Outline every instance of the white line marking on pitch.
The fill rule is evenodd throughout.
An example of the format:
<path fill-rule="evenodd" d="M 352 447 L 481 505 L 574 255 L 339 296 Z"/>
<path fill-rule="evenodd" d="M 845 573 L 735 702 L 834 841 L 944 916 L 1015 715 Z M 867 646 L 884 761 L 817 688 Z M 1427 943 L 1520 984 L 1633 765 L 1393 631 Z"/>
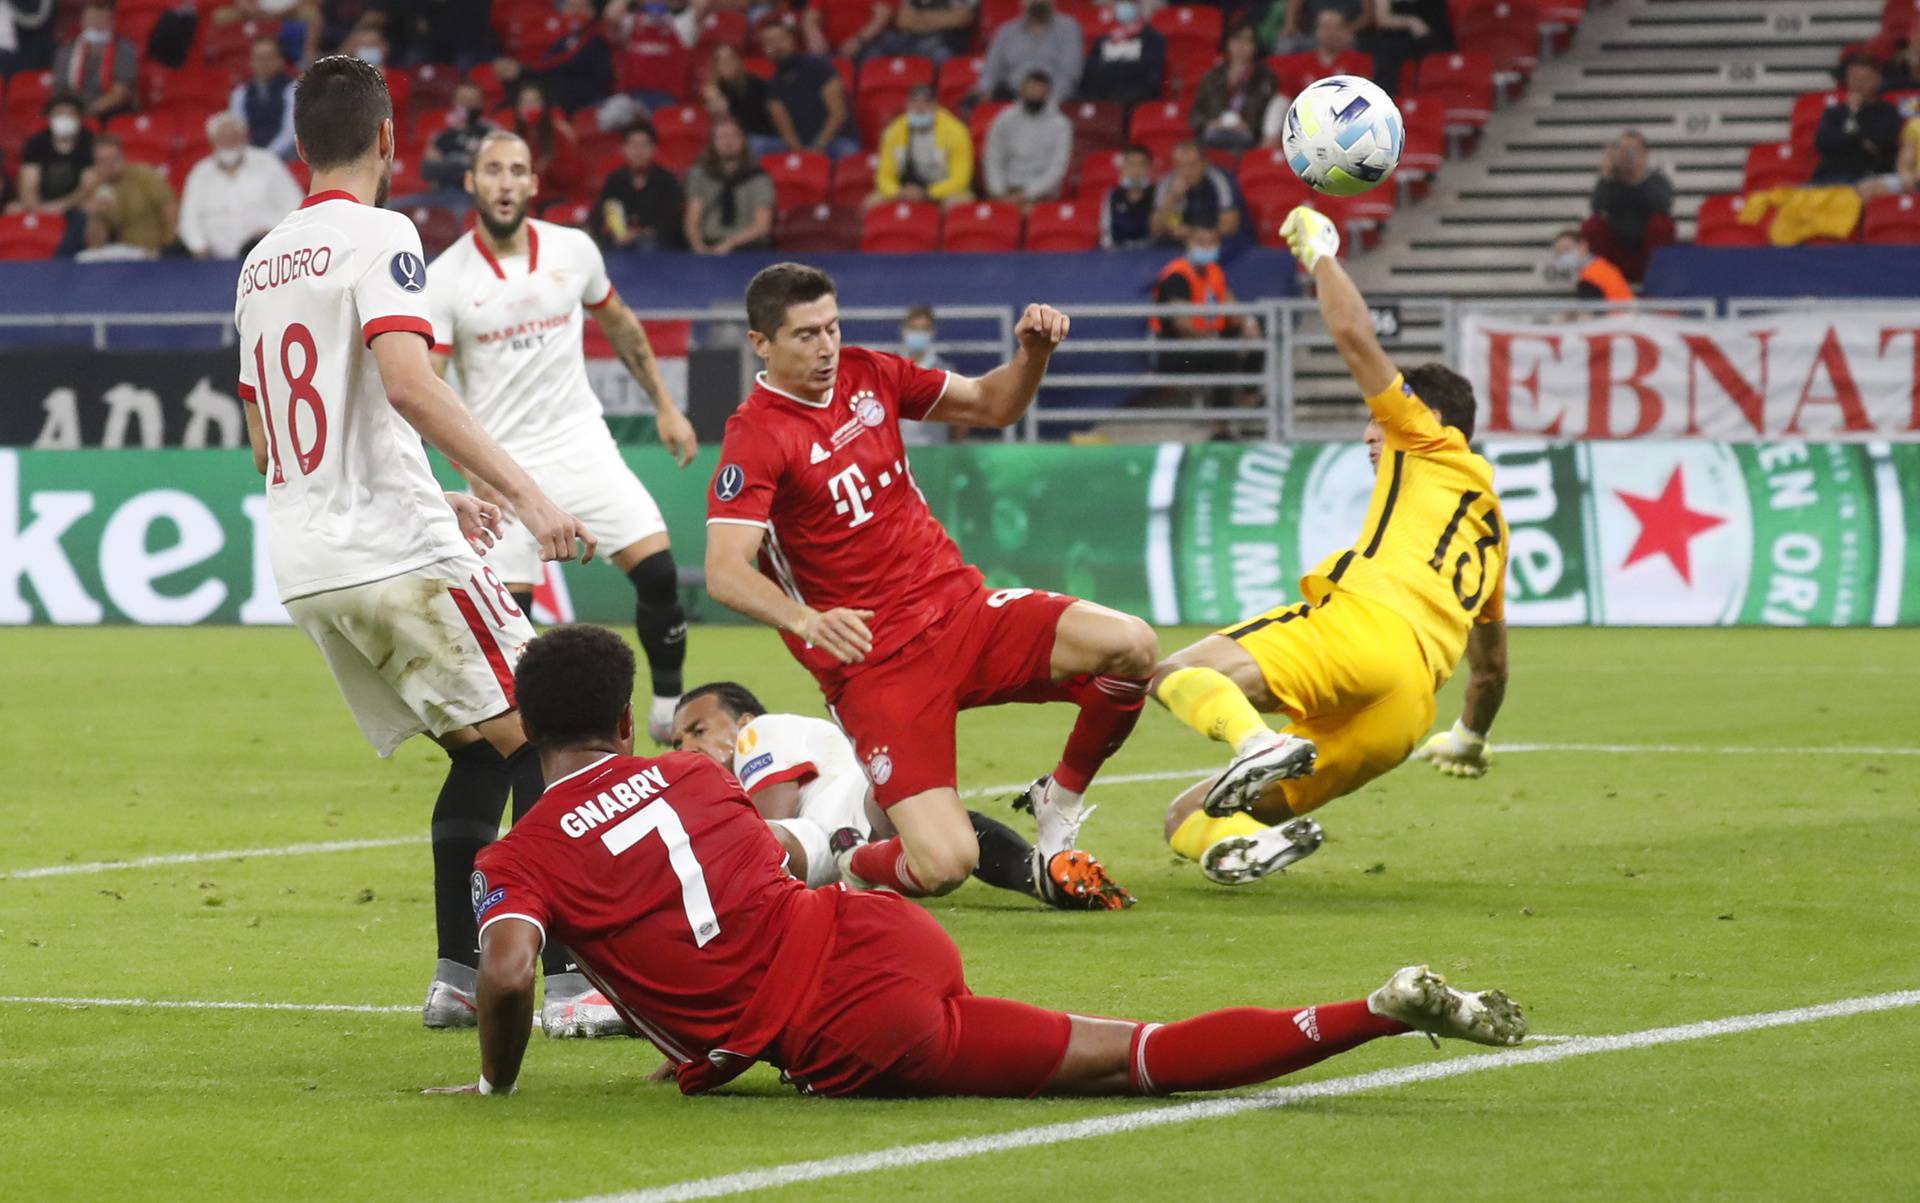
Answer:
<path fill-rule="evenodd" d="M 149 1009 L 216 1010 L 382 1014 L 390 1013 L 419 1014 L 420 1006 L 356 1004 L 317 1004 L 239 1001 L 177 1000 L 45 996 L 0 996 L 0 1003 L 76 1007 L 115 1007 Z"/>
<path fill-rule="evenodd" d="M 99 873 L 120 870 L 260 858 L 354 851 L 427 843 L 426 836 L 411 836 L 294 844 L 277 847 L 168 854 L 130 859 L 56 865 L 0 871 L 0 881 Z M 1546 753 L 1753 755 L 1920 756 L 1920 748 L 1877 746 L 1717 746 L 1665 744 L 1531 743 L 1493 744 L 1495 756 Z M 1096 784 L 1107 786 L 1198 778 L 1216 770 L 1216 765 L 1195 768 L 1102 776 Z M 963 799 L 1014 793 L 1031 783 L 1018 782 L 969 788 L 960 792 Z"/>
<path fill-rule="evenodd" d="M 1548 1046 L 1469 1056 L 1273 1089 L 1256 1094 L 1141 1109 L 1116 1115 L 1025 1128 L 989 1136 L 915 1144 L 680 1182 L 641 1190 L 592 1196 L 573 1203 L 678 1203 L 1050 1145 L 1289 1106 L 1293 1104 L 1519 1066 L 1549 1063 L 1593 1054 L 1633 1050 L 1920 1005 L 1920 990 L 1908 990 L 1794 1009 L 1746 1015 L 1609 1036 L 1579 1037 Z"/>

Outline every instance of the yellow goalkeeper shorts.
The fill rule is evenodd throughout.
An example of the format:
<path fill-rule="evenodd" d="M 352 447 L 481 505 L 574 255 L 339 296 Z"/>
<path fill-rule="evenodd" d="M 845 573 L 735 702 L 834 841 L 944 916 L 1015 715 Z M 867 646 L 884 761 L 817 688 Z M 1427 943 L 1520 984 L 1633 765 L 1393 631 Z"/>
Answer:
<path fill-rule="evenodd" d="M 1217 633 L 1235 641 L 1254 659 L 1279 706 L 1293 721 L 1292 733 L 1314 740 L 1319 752 L 1316 768 L 1310 776 L 1277 784 L 1292 815 L 1305 814 L 1360 787 L 1403 762 L 1432 725 L 1435 712 L 1433 675 L 1408 623 L 1388 608 L 1352 593 L 1336 590 L 1320 606 L 1297 605 L 1273 610 Z M 1255 815 L 1268 822 L 1284 818 L 1276 809 Z"/>

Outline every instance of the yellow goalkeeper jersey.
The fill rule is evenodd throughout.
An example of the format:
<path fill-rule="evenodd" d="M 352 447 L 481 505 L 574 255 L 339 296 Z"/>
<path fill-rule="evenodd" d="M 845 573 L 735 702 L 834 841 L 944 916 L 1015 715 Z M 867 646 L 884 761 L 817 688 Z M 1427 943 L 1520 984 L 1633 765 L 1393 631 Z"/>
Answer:
<path fill-rule="evenodd" d="M 1488 461 L 1471 450 L 1460 430 L 1444 425 L 1398 375 L 1390 386 L 1367 403 L 1384 430 L 1385 444 L 1365 524 L 1354 547 L 1326 558 L 1300 582 L 1304 598 L 1316 606 L 1337 589 L 1376 601 L 1404 618 L 1411 627 L 1438 689 L 1458 665 L 1471 625 L 1503 619 L 1503 578 L 1507 555 L 1507 534 Z"/>

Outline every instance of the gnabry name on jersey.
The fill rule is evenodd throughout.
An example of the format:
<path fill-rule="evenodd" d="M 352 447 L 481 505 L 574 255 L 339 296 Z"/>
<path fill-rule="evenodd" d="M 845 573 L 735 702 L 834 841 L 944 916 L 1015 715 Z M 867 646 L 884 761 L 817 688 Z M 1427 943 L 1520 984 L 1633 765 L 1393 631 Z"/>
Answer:
<path fill-rule="evenodd" d="M 560 819 L 560 828 L 571 837 L 580 838 L 613 818 L 649 801 L 666 788 L 667 782 L 664 772 L 658 766 L 650 766 L 575 807 Z"/>

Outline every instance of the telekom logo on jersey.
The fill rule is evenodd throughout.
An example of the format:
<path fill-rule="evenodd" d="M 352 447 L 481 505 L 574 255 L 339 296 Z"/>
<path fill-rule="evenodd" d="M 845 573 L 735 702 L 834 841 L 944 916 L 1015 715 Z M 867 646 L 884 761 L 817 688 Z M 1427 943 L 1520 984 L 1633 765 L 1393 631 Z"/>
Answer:
<path fill-rule="evenodd" d="M 292 283 L 310 276 L 324 276 L 330 267 L 332 254 L 331 246 L 300 248 L 246 264 L 241 275 L 241 293 L 243 297 L 257 291 L 263 291 Z"/>
<path fill-rule="evenodd" d="M 642 770 L 575 807 L 561 818 L 560 825 L 563 831 L 572 838 L 579 838 L 627 811 L 643 805 L 666 789 L 668 782 L 662 769 L 654 765 Z"/>

